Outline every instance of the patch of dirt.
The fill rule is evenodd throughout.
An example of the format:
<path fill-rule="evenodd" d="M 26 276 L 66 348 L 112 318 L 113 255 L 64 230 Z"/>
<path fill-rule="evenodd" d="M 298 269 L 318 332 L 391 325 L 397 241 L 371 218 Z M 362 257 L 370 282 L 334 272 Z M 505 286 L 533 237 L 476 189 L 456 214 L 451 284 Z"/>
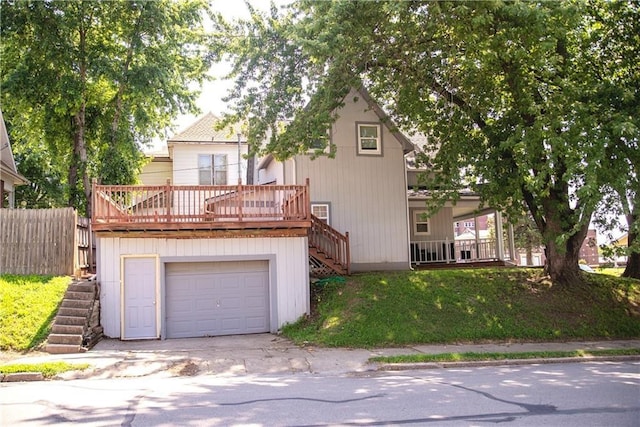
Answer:
<path fill-rule="evenodd" d="M 200 370 L 197 364 L 190 360 L 178 362 L 170 367 L 169 370 L 172 374 L 179 376 L 194 376 L 198 374 Z"/>

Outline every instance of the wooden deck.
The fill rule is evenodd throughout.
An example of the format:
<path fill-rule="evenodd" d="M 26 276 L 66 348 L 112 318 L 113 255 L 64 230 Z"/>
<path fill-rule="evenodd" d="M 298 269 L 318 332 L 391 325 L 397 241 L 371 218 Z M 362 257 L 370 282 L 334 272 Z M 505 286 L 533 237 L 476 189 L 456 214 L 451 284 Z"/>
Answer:
<path fill-rule="evenodd" d="M 289 185 L 181 186 L 168 185 L 150 186 L 93 185 L 93 203 L 92 226 L 95 231 L 154 231 L 231 230 L 262 230 L 311 228 L 311 221 L 309 187 L 308 185 Z"/>

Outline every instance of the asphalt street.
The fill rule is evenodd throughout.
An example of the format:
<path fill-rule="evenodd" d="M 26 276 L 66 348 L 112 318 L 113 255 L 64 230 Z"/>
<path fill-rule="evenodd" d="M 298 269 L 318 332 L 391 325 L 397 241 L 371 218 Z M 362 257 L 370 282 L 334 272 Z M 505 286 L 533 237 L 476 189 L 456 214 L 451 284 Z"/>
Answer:
<path fill-rule="evenodd" d="M 73 425 L 94 426 L 159 426 L 163 425 L 232 426 L 369 426 L 386 425 L 483 426 L 503 423 L 519 426 L 637 426 L 640 418 L 640 362 L 593 362 L 428 370 L 393 372 L 370 371 L 345 374 L 313 374 L 305 372 L 281 375 L 243 375 L 239 376 L 207 375 L 163 378 L 157 377 L 95 379 L 0 384 L 1 425 L 22 426 Z"/>

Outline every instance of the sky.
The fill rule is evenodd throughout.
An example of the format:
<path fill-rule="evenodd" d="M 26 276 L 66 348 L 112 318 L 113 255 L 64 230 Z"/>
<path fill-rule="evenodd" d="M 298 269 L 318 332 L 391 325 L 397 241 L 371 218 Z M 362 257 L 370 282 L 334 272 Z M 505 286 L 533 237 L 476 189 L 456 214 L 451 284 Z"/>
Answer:
<path fill-rule="evenodd" d="M 227 63 L 219 63 L 212 66 L 209 74 L 216 79 L 205 83 L 201 89 L 201 94 L 196 103 L 201 112 L 199 115 L 181 115 L 174 122 L 174 131 L 169 133 L 170 136 L 183 130 L 194 122 L 203 115 L 209 112 L 220 115 L 226 111 L 226 104 L 221 100 L 232 86 L 232 82 L 222 78 L 229 70 L 231 66 Z M 226 19 L 230 20 L 240 18 L 247 18 L 249 15 L 244 0 L 210 0 L 210 6 L 213 11 L 221 13 Z M 270 6 L 270 0 L 249 0 L 248 2 L 255 8 L 267 11 Z M 292 0 L 274 0 L 274 3 L 279 6 L 290 3 Z M 154 150 L 166 144 L 166 141 L 154 141 Z"/>

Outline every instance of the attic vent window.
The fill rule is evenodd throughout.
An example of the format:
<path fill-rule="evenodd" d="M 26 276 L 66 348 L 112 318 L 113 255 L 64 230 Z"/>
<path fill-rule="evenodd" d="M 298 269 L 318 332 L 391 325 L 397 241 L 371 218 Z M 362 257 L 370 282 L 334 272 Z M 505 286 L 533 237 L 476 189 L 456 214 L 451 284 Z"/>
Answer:
<path fill-rule="evenodd" d="M 357 153 L 360 155 L 375 155 L 379 156 L 382 155 L 382 147 L 381 128 L 380 124 L 372 123 L 356 123 L 357 143 Z"/>

